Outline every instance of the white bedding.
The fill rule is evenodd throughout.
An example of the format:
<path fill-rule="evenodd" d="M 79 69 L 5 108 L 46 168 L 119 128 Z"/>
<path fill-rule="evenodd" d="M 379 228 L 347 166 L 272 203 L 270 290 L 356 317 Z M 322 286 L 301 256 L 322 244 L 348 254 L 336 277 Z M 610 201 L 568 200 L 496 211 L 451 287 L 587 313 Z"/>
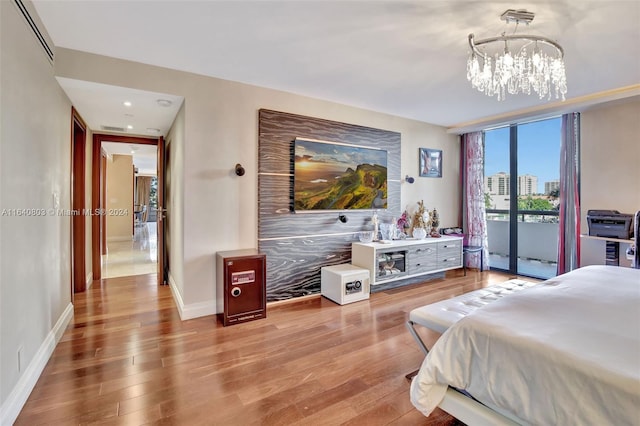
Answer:
<path fill-rule="evenodd" d="M 640 270 L 608 266 L 588 266 L 549 280 L 541 284 L 505 297 L 468 315 L 446 331 L 436 342 L 411 385 L 411 401 L 426 416 L 441 402 L 448 385 L 467 391 L 482 403 L 501 413 L 507 413 L 524 424 L 547 425 L 575 425 L 582 424 L 605 425 L 640 425 Z"/>

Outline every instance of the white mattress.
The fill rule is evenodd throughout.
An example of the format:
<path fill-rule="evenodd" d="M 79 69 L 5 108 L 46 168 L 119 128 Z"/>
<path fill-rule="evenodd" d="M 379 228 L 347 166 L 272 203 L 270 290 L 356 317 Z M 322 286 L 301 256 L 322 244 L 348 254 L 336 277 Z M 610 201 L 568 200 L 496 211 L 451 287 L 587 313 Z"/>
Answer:
<path fill-rule="evenodd" d="M 502 298 L 470 313 L 446 331 L 430 351 L 411 387 L 411 401 L 426 416 L 440 403 L 449 385 L 466 390 L 482 403 L 499 412 L 506 413 L 526 424 L 594 424 L 637 425 L 640 421 L 640 270 L 603 266 L 589 266 L 572 272 Z"/>

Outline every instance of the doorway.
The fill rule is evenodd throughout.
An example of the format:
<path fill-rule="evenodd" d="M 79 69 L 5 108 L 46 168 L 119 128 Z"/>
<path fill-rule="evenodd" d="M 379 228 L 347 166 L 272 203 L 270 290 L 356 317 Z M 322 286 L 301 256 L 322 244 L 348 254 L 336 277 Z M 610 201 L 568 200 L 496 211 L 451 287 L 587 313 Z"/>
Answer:
<path fill-rule="evenodd" d="M 518 124 L 485 131 L 485 204 L 487 215 L 487 229 L 491 269 L 507 271 L 511 273 L 545 279 L 555 276 L 557 267 L 558 209 L 559 202 L 558 195 L 560 155 L 560 117 Z"/>
<path fill-rule="evenodd" d="M 160 160 L 164 152 L 164 138 L 149 138 L 115 135 L 94 134 L 93 143 L 93 187 L 92 210 L 105 213 L 93 216 L 92 229 L 93 256 L 92 260 L 94 275 L 94 279 L 98 279 L 142 273 L 158 273 L 158 284 L 164 284 L 163 245 L 163 216 L 157 212 L 163 210 L 163 178 L 164 162 Z M 148 150 L 152 145 L 157 165 L 157 177 L 152 180 L 147 169 L 144 177 L 137 173 L 132 162 L 132 155 L 137 147 L 142 147 Z M 135 260 L 135 256 L 144 256 L 146 252 L 151 253 L 154 258 L 144 260 L 137 269 L 130 269 L 126 264 L 120 272 L 108 266 L 103 274 L 103 256 L 108 253 L 114 260 L 126 263 Z M 113 185 L 108 172 L 113 167 L 113 175 L 125 180 L 119 184 L 127 189 L 121 194 L 107 193 L 107 183 Z M 123 146 L 127 155 L 113 155 L 111 162 L 107 161 L 103 148 L 104 144 L 114 144 Z M 114 228 L 118 226 L 123 237 L 113 237 L 113 241 L 107 241 L 110 227 Z M 126 274 L 125 270 L 136 270 L 137 272 Z M 124 201 L 124 205 L 117 205 L 118 200 Z M 116 217 L 123 212 L 127 217 Z M 153 206 L 149 201 L 152 194 Z M 119 248 L 119 254 L 114 251 Z M 153 261 L 150 266 L 149 260 Z"/>
<path fill-rule="evenodd" d="M 106 237 L 107 250 L 103 252 L 101 278 L 110 278 L 157 273 L 157 146 L 108 142 L 101 143 L 103 163 L 107 164 L 103 171 L 106 175 L 101 189 L 106 196 L 105 204 L 107 212 L 103 221 L 107 226 L 102 235 Z M 127 214 L 120 217 L 121 211 Z"/>

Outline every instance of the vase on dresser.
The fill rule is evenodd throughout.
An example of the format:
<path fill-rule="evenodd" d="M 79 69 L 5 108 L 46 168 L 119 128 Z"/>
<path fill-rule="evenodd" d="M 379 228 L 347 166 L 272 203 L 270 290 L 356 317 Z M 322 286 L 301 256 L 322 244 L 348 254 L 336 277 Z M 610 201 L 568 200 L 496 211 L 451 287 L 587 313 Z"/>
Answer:
<path fill-rule="evenodd" d="M 425 229 L 421 227 L 417 228 L 414 228 L 412 234 L 414 238 L 419 239 L 423 239 L 426 237 L 427 233 Z"/>

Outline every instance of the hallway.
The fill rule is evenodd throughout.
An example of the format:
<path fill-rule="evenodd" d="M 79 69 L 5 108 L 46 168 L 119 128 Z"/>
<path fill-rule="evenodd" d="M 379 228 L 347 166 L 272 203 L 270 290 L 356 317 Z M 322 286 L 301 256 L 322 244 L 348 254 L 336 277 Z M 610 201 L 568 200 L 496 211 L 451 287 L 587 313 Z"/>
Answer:
<path fill-rule="evenodd" d="M 155 273 L 96 281 L 86 292 L 76 294 L 74 302 L 74 318 L 61 339 L 15 424 L 84 424 L 124 414 L 126 405 L 121 400 L 136 401 L 136 397 L 152 391 L 154 386 L 148 373 L 162 366 L 159 347 L 164 334 L 175 328 L 180 329 L 182 325 L 168 286 L 158 286 Z M 131 424 L 144 423 L 139 419 Z"/>
<path fill-rule="evenodd" d="M 130 241 L 113 241 L 107 243 L 107 254 L 103 255 L 102 278 L 109 278 L 148 274 L 157 272 L 157 222 L 147 222 L 134 227 L 134 238 Z"/>

